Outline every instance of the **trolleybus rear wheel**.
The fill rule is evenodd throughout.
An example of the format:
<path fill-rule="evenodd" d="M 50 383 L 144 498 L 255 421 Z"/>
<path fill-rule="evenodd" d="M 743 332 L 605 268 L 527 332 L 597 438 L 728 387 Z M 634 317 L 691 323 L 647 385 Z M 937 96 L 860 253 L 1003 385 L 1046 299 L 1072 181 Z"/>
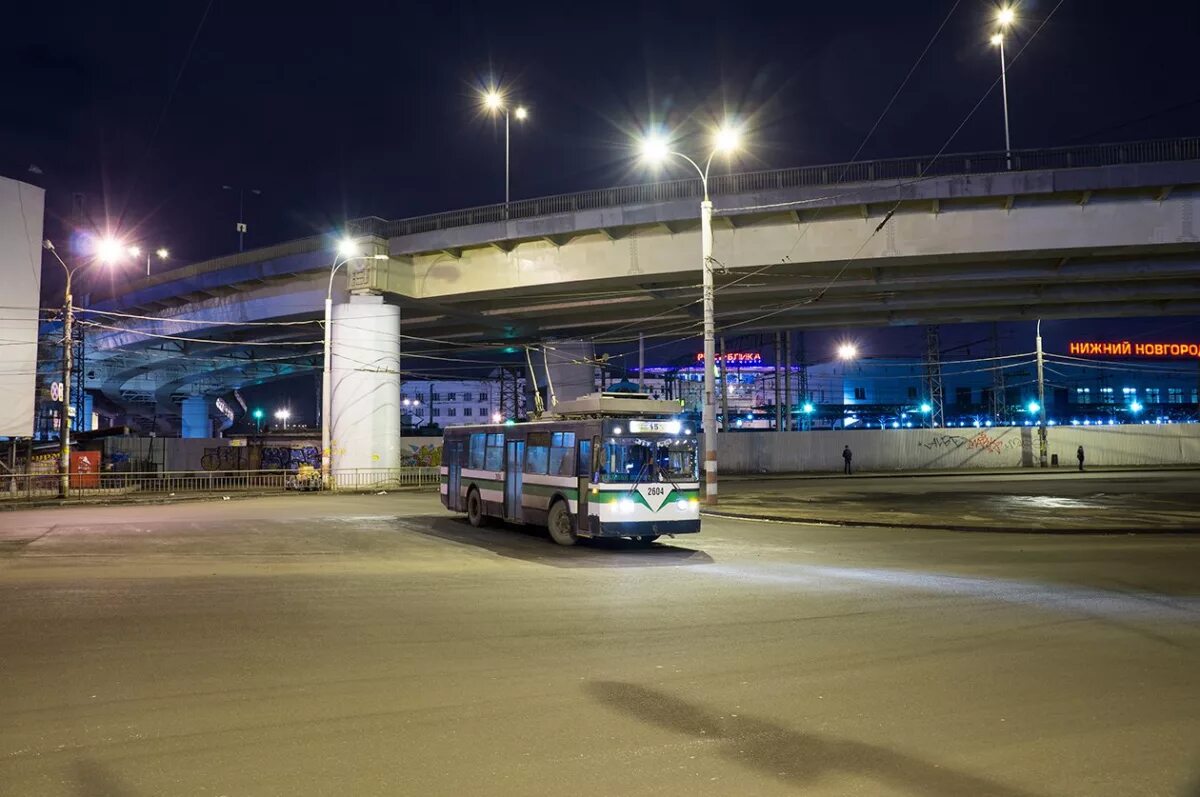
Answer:
<path fill-rule="evenodd" d="M 467 512 L 469 523 L 474 527 L 480 527 L 484 525 L 486 521 L 482 500 L 479 491 L 473 487 L 468 494 L 467 503 Z"/>

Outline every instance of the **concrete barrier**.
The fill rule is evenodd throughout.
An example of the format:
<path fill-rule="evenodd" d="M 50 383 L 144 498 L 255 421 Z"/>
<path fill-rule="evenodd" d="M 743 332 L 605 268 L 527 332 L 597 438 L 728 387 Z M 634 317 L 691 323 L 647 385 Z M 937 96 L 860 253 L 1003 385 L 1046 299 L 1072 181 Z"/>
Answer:
<path fill-rule="evenodd" d="M 855 468 L 868 471 L 890 471 L 1035 467 L 1038 461 L 1038 437 L 1036 427 L 995 427 L 982 429 L 966 428 L 789 432 L 779 433 L 767 431 L 733 432 L 718 435 L 718 454 L 722 474 L 842 471 L 842 447 L 850 445 Z M 1200 425 L 1194 424 L 1097 427 L 1053 427 L 1048 430 L 1048 456 L 1058 455 L 1059 468 L 1077 468 L 1076 451 L 1080 445 L 1084 446 L 1087 466 L 1127 466 L 1200 465 Z"/>

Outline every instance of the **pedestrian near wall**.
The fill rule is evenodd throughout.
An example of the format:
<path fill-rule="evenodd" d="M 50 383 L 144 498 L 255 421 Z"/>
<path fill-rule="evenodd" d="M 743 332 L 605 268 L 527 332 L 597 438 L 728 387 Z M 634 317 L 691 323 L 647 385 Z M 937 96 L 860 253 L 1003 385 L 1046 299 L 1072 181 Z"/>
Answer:
<path fill-rule="evenodd" d="M 853 455 L 850 447 L 846 445 L 842 453 L 842 457 L 844 461 L 844 471 L 845 475 L 852 475 L 852 459 Z"/>
<path fill-rule="evenodd" d="M 1084 447 L 1081 444 L 1077 450 L 1077 458 L 1079 467 L 1079 471 L 1084 471 L 1085 453 Z"/>

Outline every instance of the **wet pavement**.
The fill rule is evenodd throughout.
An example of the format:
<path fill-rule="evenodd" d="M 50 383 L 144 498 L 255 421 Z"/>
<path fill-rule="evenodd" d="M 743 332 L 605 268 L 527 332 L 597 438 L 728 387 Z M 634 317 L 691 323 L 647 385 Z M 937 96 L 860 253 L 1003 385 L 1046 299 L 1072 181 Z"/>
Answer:
<path fill-rule="evenodd" d="M 1136 533 L 1155 532 L 1200 532 L 1200 471 L 1174 471 L 1017 473 L 974 475 L 902 476 L 844 476 L 813 478 L 727 478 L 721 482 L 719 513 L 766 519 L 905 528 L 961 530 Z"/>

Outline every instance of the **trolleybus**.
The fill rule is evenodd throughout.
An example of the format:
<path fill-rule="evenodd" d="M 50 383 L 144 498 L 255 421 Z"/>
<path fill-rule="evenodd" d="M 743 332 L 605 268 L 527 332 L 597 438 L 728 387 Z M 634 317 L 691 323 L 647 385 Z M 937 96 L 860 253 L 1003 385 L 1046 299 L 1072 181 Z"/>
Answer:
<path fill-rule="evenodd" d="M 573 546 L 579 537 L 623 537 L 649 544 L 663 535 L 700 532 L 699 501 L 700 497 L 698 443 L 691 425 L 672 417 L 680 411 L 678 402 L 654 400 L 642 394 L 605 394 L 561 403 L 552 414 L 537 420 L 514 424 L 470 425 L 447 428 L 444 435 L 440 491 L 443 504 L 450 510 L 465 512 L 471 525 L 480 526 L 493 519 L 519 524 L 546 525 L 554 542 Z"/>

